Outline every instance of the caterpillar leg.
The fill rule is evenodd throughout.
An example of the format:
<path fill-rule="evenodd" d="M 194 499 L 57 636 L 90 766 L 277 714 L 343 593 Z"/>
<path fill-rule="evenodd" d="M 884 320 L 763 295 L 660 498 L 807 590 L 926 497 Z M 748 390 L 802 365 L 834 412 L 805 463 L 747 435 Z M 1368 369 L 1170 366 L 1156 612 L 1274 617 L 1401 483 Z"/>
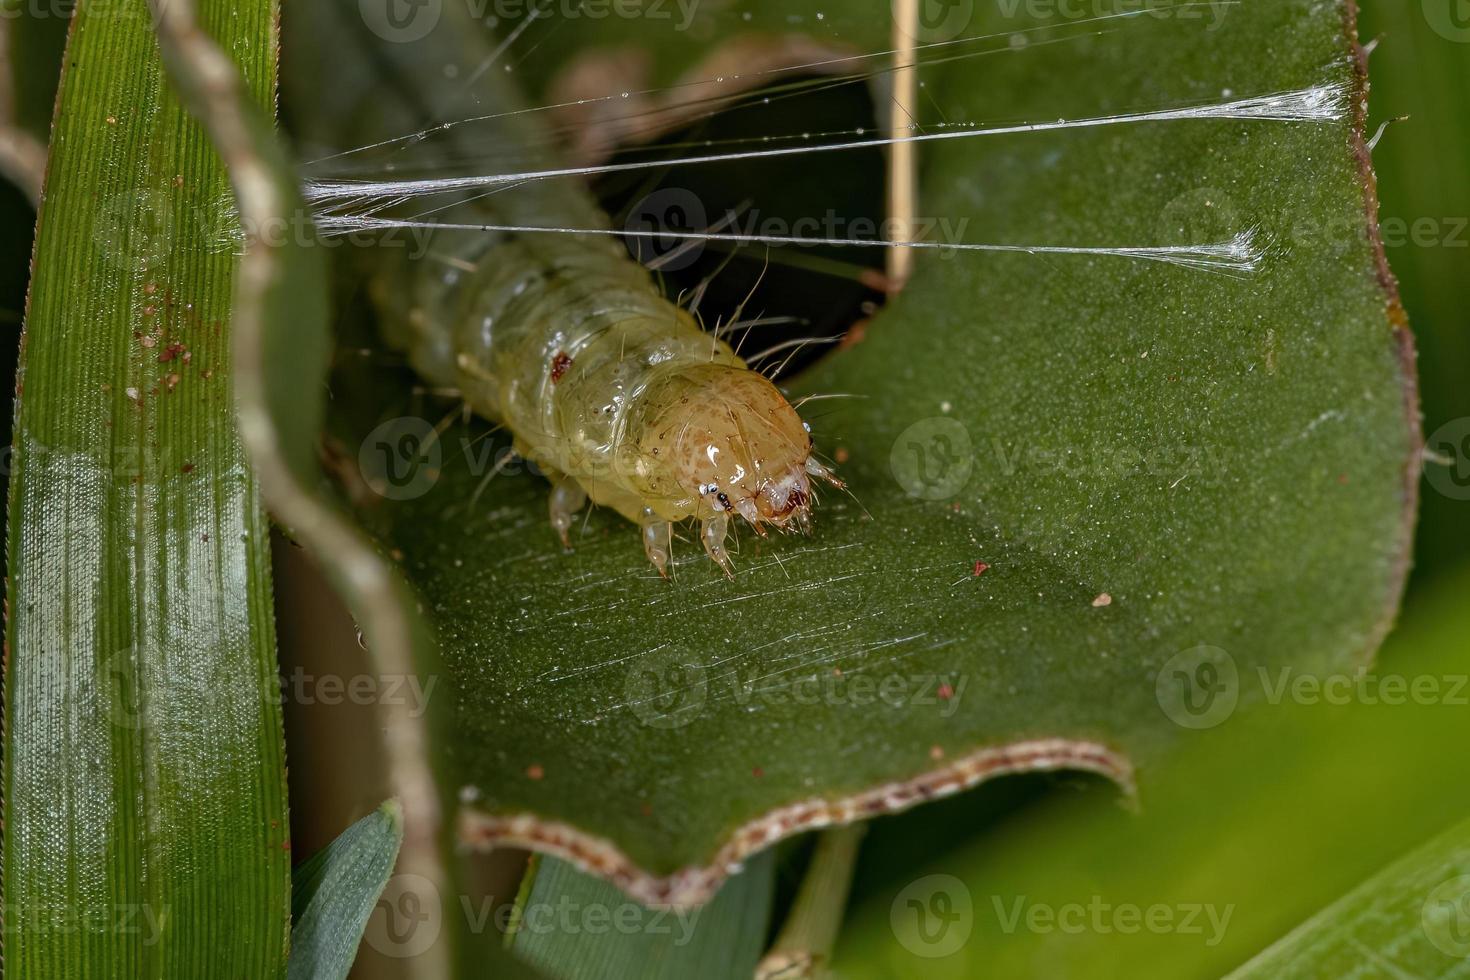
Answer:
<path fill-rule="evenodd" d="M 734 568 L 724 544 L 727 536 L 729 524 L 728 517 L 722 513 L 706 519 L 701 524 L 701 538 L 705 549 L 710 558 L 716 562 L 730 579 L 734 579 Z"/>
<path fill-rule="evenodd" d="M 586 492 L 574 479 L 565 478 L 555 482 L 549 497 L 549 513 L 552 526 L 559 536 L 564 548 L 571 548 L 569 533 L 576 513 L 584 507 L 588 498 Z"/>
<path fill-rule="evenodd" d="M 645 508 L 642 529 L 642 537 L 646 555 L 662 577 L 668 579 L 667 569 L 671 559 L 671 553 L 673 529 L 671 522 L 660 520 L 654 516 L 651 509 Z"/>
<path fill-rule="evenodd" d="M 837 477 L 833 471 L 812 457 L 808 457 L 805 463 L 805 471 L 812 476 L 824 480 L 838 489 L 845 489 L 846 485 L 842 480 Z"/>

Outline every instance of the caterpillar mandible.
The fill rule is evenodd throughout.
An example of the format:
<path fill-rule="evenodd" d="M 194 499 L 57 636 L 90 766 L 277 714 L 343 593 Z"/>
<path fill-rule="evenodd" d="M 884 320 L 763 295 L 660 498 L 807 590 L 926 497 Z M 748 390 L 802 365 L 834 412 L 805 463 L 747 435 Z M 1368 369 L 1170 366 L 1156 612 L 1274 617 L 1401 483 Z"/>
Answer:
<path fill-rule="evenodd" d="M 473 411 L 511 431 L 516 452 L 534 462 L 550 478 L 549 521 L 565 547 L 575 514 L 589 502 L 611 508 L 639 527 L 645 554 L 662 577 L 669 574 L 674 524 L 695 519 L 704 551 L 731 578 L 735 572 L 726 544 L 733 520 L 743 520 L 761 536 L 769 529 L 809 531 L 816 480 L 842 489 L 839 478 L 815 457 L 809 428 L 773 382 L 748 366 L 728 343 L 704 331 L 691 314 L 663 296 L 652 275 L 613 238 L 568 234 L 521 234 L 444 230 L 436 232 L 428 259 L 387 256 L 370 287 L 387 343 L 405 352 L 413 368 L 434 386 L 456 390 Z M 574 228 L 606 228 L 608 223 L 585 186 L 539 181 L 516 187 L 512 193 L 466 197 L 437 212 L 450 221 Z M 400 92 L 443 84 L 442 65 L 489 65 L 494 57 L 478 25 L 456 29 L 446 14 L 444 22 L 421 42 L 380 47 L 375 61 L 397 72 Z M 550 142 L 522 110 L 504 74 L 483 71 L 463 109 L 489 123 L 494 140 L 523 152 Z M 353 127 L 350 137 L 359 145 L 417 130 L 398 127 L 406 113 L 428 118 L 420 109 L 373 104 L 347 116 L 375 115 L 371 125 Z M 323 118 L 340 127 L 342 116 L 326 109 Z"/>

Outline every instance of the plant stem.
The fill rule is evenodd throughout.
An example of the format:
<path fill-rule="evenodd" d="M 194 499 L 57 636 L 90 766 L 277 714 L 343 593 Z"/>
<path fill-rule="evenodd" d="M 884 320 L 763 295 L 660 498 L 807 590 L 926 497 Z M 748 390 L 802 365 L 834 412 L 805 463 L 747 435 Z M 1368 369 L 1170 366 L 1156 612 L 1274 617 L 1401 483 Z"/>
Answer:
<path fill-rule="evenodd" d="M 920 28 L 919 5 L 922 0 L 895 0 L 892 38 L 894 57 L 893 93 L 889 119 L 889 136 L 897 140 L 915 133 L 918 77 L 916 68 L 917 42 Z M 917 144 L 901 142 L 889 147 L 888 198 L 888 216 L 894 229 L 893 242 L 900 244 L 913 240 L 917 203 Z M 896 246 L 888 250 L 887 271 L 891 291 L 899 291 L 909 278 L 914 258 L 913 250 Z"/>
<path fill-rule="evenodd" d="M 825 964 L 830 958 L 843 918 L 861 839 L 866 831 L 866 824 L 860 823 L 826 830 L 822 833 L 791 911 L 777 939 L 756 970 L 756 980 L 798 980 L 822 975 Z"/>

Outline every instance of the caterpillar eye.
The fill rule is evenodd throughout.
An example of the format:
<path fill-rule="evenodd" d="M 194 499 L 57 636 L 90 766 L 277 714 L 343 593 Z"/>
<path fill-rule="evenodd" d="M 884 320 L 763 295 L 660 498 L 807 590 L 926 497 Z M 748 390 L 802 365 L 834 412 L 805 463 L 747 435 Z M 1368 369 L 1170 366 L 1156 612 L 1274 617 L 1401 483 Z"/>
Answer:
<path fill-rule="evenodd" d="M 809 434 L 812 432 L 812 426 L 807 422 L 803 420 L 802 425 L 805 431 Z"/>

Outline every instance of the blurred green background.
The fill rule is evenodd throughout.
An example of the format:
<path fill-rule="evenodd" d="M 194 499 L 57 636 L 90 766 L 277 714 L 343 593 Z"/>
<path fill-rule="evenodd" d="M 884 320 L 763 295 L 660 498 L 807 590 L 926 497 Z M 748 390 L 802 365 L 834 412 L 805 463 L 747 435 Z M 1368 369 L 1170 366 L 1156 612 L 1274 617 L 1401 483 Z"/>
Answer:
<path fill-rule="evenodd" d="M 1390 125 L 1373 155 L 1379 179 L 1385 244 L 1417 339 L 1426 436 L 1470 416 L 1470 305 L 1466 301 L 1466 285 L 1470 278 L 1470 18 L 1470 8 L 1457 0 L 1369 0 L 1361 5 L 1360 33 L 1364 42 L 1379 40 L 1369 63 L 1372 88 L 1370 111 L 1373 124 L 1407 116 L 1405 121 Z M 1470 504 L 1438 491 L 1439 479 L 1425 482 L 1417 548 L 1417 586 L 1466 562 L 1470 549 Z M 1462 441 L 1456 461 L 1462 483 L 1470 474 Z"/>

